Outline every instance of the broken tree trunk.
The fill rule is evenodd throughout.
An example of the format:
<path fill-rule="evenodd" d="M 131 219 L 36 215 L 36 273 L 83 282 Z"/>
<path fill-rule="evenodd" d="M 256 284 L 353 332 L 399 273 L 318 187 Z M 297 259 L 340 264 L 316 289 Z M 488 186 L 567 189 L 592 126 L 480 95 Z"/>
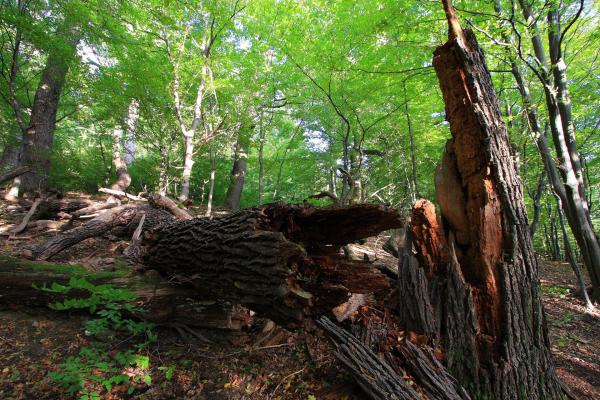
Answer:
<path fill-rule="evenodd" d="M 146 252 L 142 259 L 143 264 L 159 271 L 172 281 L 189 282 L 207 297 L 235 301 L 273 320 L 289 327 L 299 326 L 307 317 L 329 312 L 336 306 L 348 300 L 350 293 L 375 293 L 389 289 L 389 280 L 370 263 L 344 260 L 340 252 L 340 247 L 356 239 L 372 236 L 384 230 L 401 227 L 402 222 L 396 210 L 375 205 L 317 208 L 276 204 L 271 204 L 213 219 L 203 218 L 172 222 L 148 231 L 144 240 Z"/>
<path fill-rule="evenodd" d="M 134 304 L 140 311 L 136 313 L 137 317 L 152 322 L 166 324 L 184 324 L 188 326 L 204 328 L 238 330 L 248 325 L 251 320 L 248 310 L 220 301 L 202 299 L 194 288 L 166 283 L 156 271 L 147 271 L 143 274 L 130 274 L 125 271 L 109 271 L 93 273 L 79 266 L 50 264 L 12 259 L 1 259 L 0 264 L 0 308 L 8 306 L 18 305 L 46 307 L 51 303 L 71 298 L 85 297 L 86 291 L 82 289 L 73 289 L 65 294 L 55 293 L 35 288 L 51 287 L 53 283 L 68 285 L 71 278 L 84 279 L 95 285 L 110 285 L 114 288 L 125 289 L 131 292 L 135 297 Z"/>
<path fill-rule="evenodd" d="M 440 229 L 434 211 L 426 213 L 428 229 L 422 230 L 423 224 L 412 225 L 414 248 L 428 282 L 444 281 L 444 286 L 440 288 L 442 297 L 433 313 L 437 317 L 448 369 L 469 392 L 482 398 L 508 399 L 523 398 L 532 399 L 561 398 L 562 390 L 553 367 L 538 284 L 537 262 L 532 246 L 519 176 L 511 159 L 509 140 L 483 54 L 472 32 L 462 31 L 448 1 L 444 1 L 451 29 L 450 40 L 435 51 L 433 62 L 444 99 L 452 137 L 447 143 L 441 170 L 452 179 L 436 179 L 436 190 L 446 230 Z M 415 296 L 431 289 L 422 287 L 413 293 L 400 294 L 406 296 Z M 445 251 L 433 251 L 434 235 Z M 457 220 L 456 215 L 465 215 L 465 221 Z M 421 326 L 421 332 L 427 332 L 427 326 Z"/>

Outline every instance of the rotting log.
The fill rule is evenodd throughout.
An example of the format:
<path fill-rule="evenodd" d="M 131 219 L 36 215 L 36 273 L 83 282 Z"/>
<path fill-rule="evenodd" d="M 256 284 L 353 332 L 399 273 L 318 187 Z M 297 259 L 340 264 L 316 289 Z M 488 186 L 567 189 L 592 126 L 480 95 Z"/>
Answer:
<path fill-rule="evenodd" d="M 121 270 L 94 273 L 80 266 L 53 264 L 5 258 L 0 260 L 0 309 L 15 306 L 46 307 L 51 303 L 71 298 L 85 297 L 88 293 L 82 289 L 72 290 L 63 295 L 38 289 L 45 287 L 51 287 L 53 283 L 68 285 L 71 278 L 83 278 L 94 285 L 109 285 L 115 288 L 129 290 L 134 296 L 133 304 L 140 310 L 134 316 L 148 321 L 163 324 L 181 324 L 193 327 L 216 329 L 240 330 L 252 321 L 248 310 L 223 301 L 201 298 L 193 287 L 171 284 L 163 280 L 156 271 L 147 271 L 141 275 Z"/>
<path fill-rule="evenodd" d="M 358 239 L 371 236 L 385 230 L 401 227 L 402 222 L 397 210 L 377 205 L 334 206 L 321 208 L 287 205 L 276 203 L 212 219 L 197 218 L 164 224 L 146 232 L 144 240 L 145 253 L 140 261 L 147 267 L 158 270 L 171 281 L 190 283 L 207 297 L 236 301 L 266 317 L 289 327 L 300 326 L 305 319 L 330 312 L 333 308 L 347 301 L 351 293 L 373 293 L 384 292 L 390 287 L 389 279 L 368 262 L 345 260 L 340 253 L 341 246 Z"/>

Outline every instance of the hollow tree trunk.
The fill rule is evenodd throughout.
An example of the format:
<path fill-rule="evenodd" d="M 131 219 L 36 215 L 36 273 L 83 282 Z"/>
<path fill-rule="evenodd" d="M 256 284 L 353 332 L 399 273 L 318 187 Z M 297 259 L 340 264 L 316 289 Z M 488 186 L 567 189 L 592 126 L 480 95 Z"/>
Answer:
<path fill-rule="evenodd" d="M 146 252 L 142 259 L 142 264 L 159 271 L 172 282 L 189 282 L 209 298 L 238 302 L 262 315 L 289 327 L 301 325 L 308 317 L 330 312 L 334 307 L 347 301 L 350 293 L 384 293 L 390 288 L 389 280 L 370 263 L 345 260 L 340 253 L 340 247 L 353 240 L 371 236 L 381 231 L 401 226 L 400 216 L 395 210 L 375 205 L 317 208 L 283 205 L 277 203 L 211 219 L 199 218 L 162 225 L 147 233 L 144 243 Z"/>
<path fill-rule="evenodd" d="M 23 138 L 22 151 L 20 166 L 29 166 L 31 170 L 20 178 L 19 190 L 23 193 L 41 191 L 46 191 L 48 187 L 48 180 L 58 105 L 70 64 L 75 55 L 77 45 L 81 37 L 81 31 L 66 21 L 62 33 L 67 37 L 66 46 L 54 48 L 48 56 L 35 96 L 29 124 Z"/>
<path fill-rule="evenodd" d="M 226 196 L 226 206 L 234 211 L 240 210 L 240 203 L 244 185 L 246 171 L 249 146 L 249 140 L 248 136 L 249 132 L 244 132 L 248 128 L 241 127 L 238 136 L 235 152 L 233 165 L 228 190 Z"/>
<path fill-rule="evenodd" d="M 436 191 L 442 215 L 446 223 L 446 231 L 442 230 L 434 216 L 435 210 L 420 215 L 429 216 L 426 231 L 413 220 L 412 230 L 417 257 L 429 284 L 443 283 L 441 301 L 431 301 L 437 321 L 449 371 L 476 397 L 503 399 L 527 398 L 531 399 L 560 398 L 562 390 L 553 368 L 537 279 L 537 262 L 532 245 L 519 177 L 511 158 L 508 136 L 483 55 L 472 32 L 461 30 L 453 11 L 444 0 L 451 33 L 449 41 L 435 51 L 433 62 L 444 99 L 452 136 L 446 145 L 442 172 L 455 179 L 436 179 Z M 438 240 L 445 252 L 430 245 Z M 427 333 L 427 325 L 414 330 Z M 427 293 L 428 287 L 412 294 Z M 454 195 L 456 202 L 447 202 Z"/>

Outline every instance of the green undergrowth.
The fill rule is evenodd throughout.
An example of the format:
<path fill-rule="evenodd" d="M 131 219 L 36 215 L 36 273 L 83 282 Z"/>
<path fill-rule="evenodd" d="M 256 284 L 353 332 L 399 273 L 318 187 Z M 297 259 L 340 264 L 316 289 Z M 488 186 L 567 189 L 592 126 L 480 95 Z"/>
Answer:
<path fill-rule="evenodd" d="M 109 393 L 117 386 L 128 394 L 132 394 L 141 387 L 151 385 L 150 360 L 148 353 L 148 346 L 156 340 L 153 324 L 135 319 L 134 315 L 139 314 L 142 310 L 135 305 L 135 294 L 127 289 L 113 287 L 109 284 L 98 284 L 90 282 L 87 274 L 77 275 L 77 271 L 81 271 L 81 266 L 61 266 L 67 267 L 72 274 L 67 284 L 55 283 L 36 288 L 42 291 L 65 296 L 64 300 L 50 303 L 49 307 L 57 311 L 86 310 L 92 316 L 85 325 L 84 333 L 87 339 L 87 344 L 79 349 L 78 354 L 69 356 L 55 371 L 48 372 L 48 377 L 61 385 L 66 392 L 83 400 L 101 399 L 105 393 Z M 54 266 L 47 265 L 43 267 L 55 270 Z"/>
<path fill-rule="evenodd" d="M 98 272 L 91 271 L 81 264 L 68 264 L 39 261 L 34 261 L 8 256 L 0 255 L 0 264 L 9 264 L 12 266 L 29 269 L 36 271 L 45 271 L 68 275 L 74 277 L 85 277 L 91 280 L 96 280 L 124 276 L 130 272 L 124 261 L 116 261 L 112 269 Z"/>

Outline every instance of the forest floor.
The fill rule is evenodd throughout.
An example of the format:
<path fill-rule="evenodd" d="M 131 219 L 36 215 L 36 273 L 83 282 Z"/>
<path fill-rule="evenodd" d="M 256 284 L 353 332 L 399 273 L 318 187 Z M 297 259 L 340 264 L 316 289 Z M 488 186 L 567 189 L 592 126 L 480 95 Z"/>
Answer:
<path fill-rule="evenodd" d="M 86 387 L 106 399 L 138 398 L 143 399 L 361 399 L 361 393 L 333 355 L 331 346 L 324 337 L 289 332 L 268 321 L 258 320 L 249 330 L 240 332 L 201 331 L 205 340 L 194 337 L 182 337 L 176 330 L 166 327 L 155 327 L 157 339 L 142 350 L 149 362 L 126 367 L 116 373 L 126 373 L 134 383 L 135 392 L 128 394 L 126 385 L 115 383 L 109 392 L 100 386 L 106 374 L 94 368 L 86 374 L 97 379 L 87 379 Z M 85 324 L 91 317 L 75 312 L 56 312 L 45 309 L 32 309 L 17 304 L 5 305 L 0 302 L 0 399 L 65 399 L 76 398 L 49 377 L 49 372 L 64 370 L 66 360 L 90 345 L 90 337 L 85 335 Z M 575 296 L 576 281 L 568 264 L 542 261 L 540 270 L 541 286 L 557 373 L 577 397 L 583 399 L 600 399 L 600 312 L 586 310 L 581 300 Z M 126 243 L 115 238 L 96 238 L 87 240 L 57 255 L 52 262 L 80 264 L 94 271 L 109 269 L 120 261 L 119 256 Z M 386 238 L 382 235 L 352 248 L 358 256 L 366 255 L 395 269 L 396 260 L 380 249 Z M 19 257 L 26 246 L 41 242 L 56 233 L 46 233 L 21 240 L 0 239 L 0 255 Z M 17 223 L 24 213 L 0 202 L 0 226 Z M 104 348 L 110 356 L 127 350 L 131 345 L 126 339 L 116 343 L 106 343 Z"/>

